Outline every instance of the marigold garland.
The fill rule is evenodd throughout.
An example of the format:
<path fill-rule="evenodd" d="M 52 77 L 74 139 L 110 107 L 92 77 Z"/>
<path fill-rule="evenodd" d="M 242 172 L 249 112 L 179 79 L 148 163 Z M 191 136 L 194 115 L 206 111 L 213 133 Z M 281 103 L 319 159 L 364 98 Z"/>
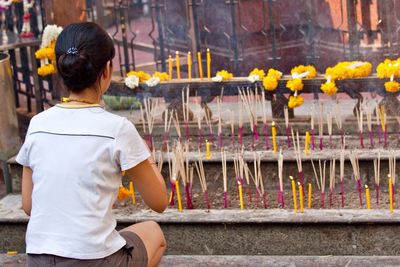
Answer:
<path fill-rule="evenodd" d="M 157 77 L 161 80 L 159 81 L 168 81 L 170 79 L 168 74 L 165 72 L 156 72 L 152 75 L 155 77 Z"/>
<path fill-rule="evenodd" d="M 392 60 L 386 59 L 376 67 L 378 68 L 376 69 L 378 78 L 391 78 L 392 74 L 395 77 L 399 77 L 400 75 L 400 58 L 396 59 L 398 60 Z"/>
<path fill-rule="evenodd" d="M 304 98 L 301 96 L 293 95 L 295 96 L 290 96 L 289 98 L 288 107 L 292 109 L 300 106 L 304 103 Z"/>
<path fill-rule="evenodd" d="M 37 69 L 38 75 L 43 76 L 54 74 L 56 71 L 55 64 L 56 66 L 55 47 L 55 43 L 59 34 L 62 32 L 62 28 L 55 25 L 47 25 L 44 30 L 42 39 L 41 48 L 35 52 L 35 57 L 40 60 L 40 67 Z"/>
<path fill-rule="evenodd" d="M 221 70 L 217 72 L 215 77 L 220 77 L 220 79 L 217 79 L 223 81 L 229 80 L 233 78 L 233 74 L 225 70 Z"/>
<path fill-rule="evenodd" d="M 328 81 L 330 82 L 326 82 L 322 84 L 321 85 L 321 91 L 322 91 L 327 95 L 332 96 L 336 94 L 338 90 L 338 89 L 334 81 Z"/>
<path fill-rule="evenodd" d="M 127 77 L 131 76 L 135 76 L 138 77 L 140 82 L 144 82 L 151 78 L 150 74 L 147 73 L 143 71 L 131 71 L 126 74 Z"/>
<path fill-rule="evenodd" d="M 299 91 L 303 89 L 304 85 L 302 81 L 302 79 L 298 78 L 294 78 L 296 79 L 289 80 L 287 83 L 286 87 L 290 89 L 290 90 L 294 92 Z"/>
<path fill-rule="evenodd" d="M 263 78 L 263 85 L 265 90 L 269 91 L 273 91 L 277 88 L 278 84 L 278 80 L 282 77 L 282 73 L 279 71 L 272 68 L 271 67 L 268 71 L 267 76 Z"/>
<path fill-rule="evenodd" d="M 297 76 L 304 74 L 304 77 L 301 78 L 306 78 L 310 79 L 315 77 L 317 73 L 315 67 L 311 65 L 303 66 L 305 65 L 300 65 L 293 68 L 292 67 L 291 73 L 293 77 L 294 78 L 298 78 Z"/>
<path fill-rule="evenodd" d="M 388 81 L 387 83 L 386 81 L 384 85 L 387 92 L 394 93 L 398 92 L 400 88 L 400 84 L 396 81 Z"/>
<path fill-rule="evenodd" d="M 265 71 L 262 69 L 254 68 L 249 74 L 249 76 L 257 75 L 258 76 L 258 80 L 262 80 L 265 76 Z"/>

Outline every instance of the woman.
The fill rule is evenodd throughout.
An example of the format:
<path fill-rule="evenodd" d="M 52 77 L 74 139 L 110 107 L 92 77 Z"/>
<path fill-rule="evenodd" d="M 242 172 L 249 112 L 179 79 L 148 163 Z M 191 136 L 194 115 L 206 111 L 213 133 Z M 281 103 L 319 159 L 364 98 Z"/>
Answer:
<path fill-rule="evenodd" d="M 22 198 L 23 209 L 30 217 L 26 234 L 27 266 L 47 266 L 48 262 L 56 266 L 157 266 L 166 248 L 166 242 L 159 226 L 154 222 L 144 222 L 127 227 L 119 232 L 115 231 L 116 221 L 111 212 L 121 181 L 121 171 L 125 171 L 141 194 L 146 204 L 155 211 L 161 213 L 166 209 L 168 201 L 165 183 L 148 149 L 133 124 L 126 119 L 107 112 L 98 104 L 110 84 L 112 73 L 112 60 L 115 54 L 113 42 L 107 33 L 94 23 L 78 23 L 67 26 L 58 37 L 55 47 L 57 70 L 70 94 L 66 103 L 59 104 L 33 117 L 30 123 L 25 141 L 17 157 L 17 162 L 23 165 Z"/>

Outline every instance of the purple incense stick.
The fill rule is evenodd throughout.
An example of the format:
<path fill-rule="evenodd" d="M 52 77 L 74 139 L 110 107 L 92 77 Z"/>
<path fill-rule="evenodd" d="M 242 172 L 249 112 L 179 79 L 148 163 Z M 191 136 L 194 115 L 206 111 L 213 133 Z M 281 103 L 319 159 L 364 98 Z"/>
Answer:
<path fill-rule="evenodd" d="M 224 193 L 224 208 L 228 208 L 228 196 L 226 190 Z"/>
<path fill-rule="evenodd" d="M 193 209 L 193 206 L 190 194 L 190 185 L 188 182 L 185 187 L 186 197 L 187 209 Z"/>
<path fill-rule="evenodd" d="M 204 191 L 204 199 L 208 210 L 211 209 L 210 201 L 209 200 L 208 191 Z"/>
<path fill-rule="evenodd" d="M 257 127 L 257 126 L 256 122 L 253 126 L 253 133 L 255 137 L 255 140 L 258 141 L 259 139 L 259 135 Z"/>
<path fill-rule="evenodd" d="M 340 181 L 341 191 L 341 206 L 343 209 L 345 204 L 344 185 L 344 180 L 342 176 L 341 178 L 341 183 Z"/>
<path fill-rule="evenodd" d="M 380 186 L 377 184 L 375 184 L 376 198 L 376 204 L 378 207 L 379 203 L 379 194 Z"/>

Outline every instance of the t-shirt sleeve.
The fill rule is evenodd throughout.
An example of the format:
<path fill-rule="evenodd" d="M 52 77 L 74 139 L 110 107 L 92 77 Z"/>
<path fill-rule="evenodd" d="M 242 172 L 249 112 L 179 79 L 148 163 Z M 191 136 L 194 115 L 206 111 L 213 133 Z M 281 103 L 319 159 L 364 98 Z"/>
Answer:
<path fill-rule="evenodd" d="M 31 124 L 33 120 L 33 118 L 32 118 L 25 137 L 25 140 L 17 155 L 16 160 L 16 162 L 23 166 L 28 167 L 30 167 L 29 154 L 30 154 L 31 146 L 31 141 L 30 134 Z"/>
<path fill-rule="evenodd" d="M 143 139 L 142 139 L 134 125 L 131 122 L 124 118 L 122 124 L 118 133 L 116 136 L 115 145 L 115 159 L 120 166 L 122 171 L 127 170 L 137 165 L 150 157 L 150 153 L 148 151 Z"/>

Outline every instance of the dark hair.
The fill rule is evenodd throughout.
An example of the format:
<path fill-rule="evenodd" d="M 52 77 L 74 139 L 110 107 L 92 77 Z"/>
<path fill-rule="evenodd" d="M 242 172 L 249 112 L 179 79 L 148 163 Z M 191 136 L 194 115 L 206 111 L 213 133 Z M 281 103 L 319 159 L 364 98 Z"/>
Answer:
<path fill-rule="evenodd" d="M 91 22 L 85 22 L 83 23 L 76 23 L 68 25 L 60 34 L 57 39 L 55 49 L 57 68 L 58 72 L 62 78 L 67 88 L 71 91 L 78 93 L 98 82 L 100 76 L 105 68 L 108 61 L 112 60 L 115 55 L 115 49 L 112 40 L 106 31 L 96 24 Z"/>

